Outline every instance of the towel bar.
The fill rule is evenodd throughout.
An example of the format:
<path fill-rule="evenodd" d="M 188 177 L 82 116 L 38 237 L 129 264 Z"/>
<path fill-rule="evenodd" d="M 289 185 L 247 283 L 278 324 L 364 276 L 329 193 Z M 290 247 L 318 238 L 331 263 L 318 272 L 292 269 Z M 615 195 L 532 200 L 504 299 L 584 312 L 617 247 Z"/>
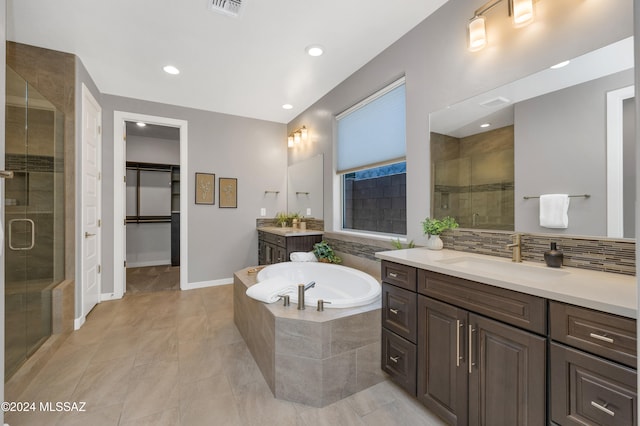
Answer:
<path fill-rule="evenodd" d="M 589 198 L 590 196 L 590 194 L 584 194 L 580 195 L 569 195 L 570 198 L 581 198 L 579 197 Z M 526 200 L 530 199 L 535 198 L 540 198 L 540 196 L 525 196 L 522 198 Z"/>

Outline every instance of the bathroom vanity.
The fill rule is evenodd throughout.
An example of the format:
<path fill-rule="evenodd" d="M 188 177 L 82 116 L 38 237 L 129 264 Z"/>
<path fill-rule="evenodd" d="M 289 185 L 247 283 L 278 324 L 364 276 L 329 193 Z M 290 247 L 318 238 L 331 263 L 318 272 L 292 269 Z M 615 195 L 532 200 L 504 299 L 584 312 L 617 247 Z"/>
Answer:
<path fill-rule="evenodd" d="M 637 408 L 636 371 L 636 288 L 635 277 L 569 268 L 555 269 L 532 263 L 515 264 L 506 259 L 448 250 L 411 249 L 377 253 L 382 260 L 382 368 L 396 382 L 449 424 L 460 425 L 606 424 L 635 425 Z"/>
<path fill-rule="evenodd" d="M 308 252 L 313 250 L 313 245 L 322 241 L 322 237 L 323 231 L 313 230 L 303 230 L 295 228 L 269 227 L 258 227 L 258 253 L 259 265 L 267 265 L 289 261 L 290 254 L 293 252 Z"/>

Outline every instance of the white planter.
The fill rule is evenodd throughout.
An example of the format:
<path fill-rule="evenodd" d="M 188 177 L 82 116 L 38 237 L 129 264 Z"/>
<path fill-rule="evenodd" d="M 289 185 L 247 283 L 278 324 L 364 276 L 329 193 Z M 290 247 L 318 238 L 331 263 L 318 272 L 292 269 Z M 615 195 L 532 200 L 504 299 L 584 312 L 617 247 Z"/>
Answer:
<path fill-rule="evenodd" d="M 443 243 L 440 237 L 440 235 L 429 235 L 426 245 L 427 248 L 433 250 L 441 250 L 443 247 Z"/>

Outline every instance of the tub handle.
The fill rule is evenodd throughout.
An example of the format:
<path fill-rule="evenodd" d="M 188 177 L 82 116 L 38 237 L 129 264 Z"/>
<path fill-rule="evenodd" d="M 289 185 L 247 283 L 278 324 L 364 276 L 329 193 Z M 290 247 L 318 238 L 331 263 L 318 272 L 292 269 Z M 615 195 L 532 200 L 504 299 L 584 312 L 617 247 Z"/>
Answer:
<path fill-rule="evenodd" d="M 399 311 L 396 309 L 389 308 L 389 311 L 395 315 L 397 315 Z"/>

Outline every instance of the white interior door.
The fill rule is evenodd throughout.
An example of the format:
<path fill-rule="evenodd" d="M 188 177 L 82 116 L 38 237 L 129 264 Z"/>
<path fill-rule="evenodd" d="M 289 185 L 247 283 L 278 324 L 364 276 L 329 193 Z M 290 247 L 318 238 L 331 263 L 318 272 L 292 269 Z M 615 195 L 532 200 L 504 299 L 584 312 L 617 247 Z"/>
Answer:
<path fill-rule="evenodd" d="M 84 318 L 99 301 L 101 284 L 100 280 L 101 266 L 101 234 L 100 230 L 101 220 L 101 163 L 100 159 L 101 149 L 101 107 L 83 84 L 82 109 L 82 258 L 82 313 Z"/>

